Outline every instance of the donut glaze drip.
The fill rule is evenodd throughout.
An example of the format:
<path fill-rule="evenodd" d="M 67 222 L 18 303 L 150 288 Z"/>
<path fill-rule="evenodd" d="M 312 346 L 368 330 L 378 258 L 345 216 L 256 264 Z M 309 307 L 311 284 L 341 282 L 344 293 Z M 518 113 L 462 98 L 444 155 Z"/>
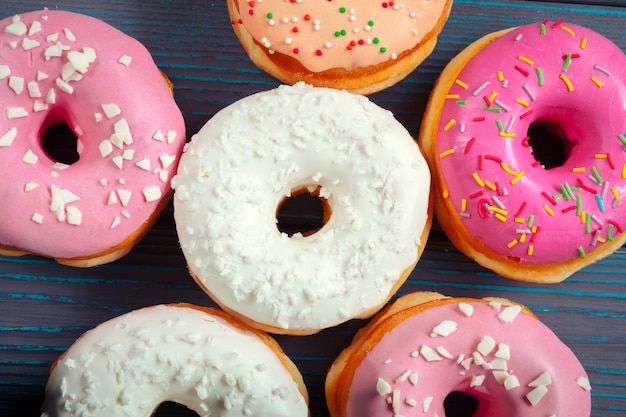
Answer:
<path fill-rule="evenodd" d="M 496 39 L 471 58 L 460 72 L 449 91 L 438 123 L 437 140 L 438 158 L 445 184 L 440 192 L 442 198 L 450 200 L 470 235 L 498 255 L 518 260 L 523 264 L 538 264 L 566 261 L 586 256 L 589 252 L 614 239 L 625 228 L 626 128 L 626 60 L 622 51 L 608 39 L 586 28 L 565 22 L 545 22 L 516 28 Z M 534 149 L 531 126 L 542 128 L 564 147 L 561 166 L 546 168 Z M 549 140 L 544 136 L 537 141 Z"/>
<path fill-rule="evenodd" d="M 369 312 L 385 301 L 405 271 L 417 261 L 420 242 L 428 220 L 430 180 L 428 166 L 411 136 L 391 115 L 362 96 L 327 88 L 315 88 L 299 83 L 249 96 L 220 111 L 195 135 L 183 154 L 175 180 L 174 213 L 181 246 L 192 274 L 203 288 L 221 305 L 249 319 L 281 329 L 315 331 L 338 324 Z M 281 234 L 276 224 L 276 208 L 280 201 L 295 190 L 321 187 L 320 194 L 327 201 L 333 212 L 328 221 L 317 233 L 307 236 Z"/>
<path fill-rule="evenodd" d="M 272 53 L 278 52 L 296 59 L 310 71 L 319 72 L 333 68 L 351 69 L 361 67 L 366 67 L 397 58 L 404 52 L 413 48 L 435 27 L 446 6 L 446 0 L 406 0 L 366 2 L 355 0 L 338 2 L 313 0 L 293 1 L 272 0 L 256 1 L 237 0 L 241 20 L 232 24 L 243 24 L 254 39 Z"/>
<path fill-rule="evenodd" d="M 379 335 L 380 339 L 370 351 L 363 352 L 353 376 L 348 398 L 346 417 L 373 416 L 445 416 L 444 401 L 451 392 L 461 392 L 478 399 L 478 407 L 473 417 L 494 416 L 556 416 L 589 417 L 591 404 L 589 386 L 586 373 L 572 352 L 540 321 L 519 311 L 519 306 L 506 307 L 499 304 L 471 300 L 451 301 L 446 304 L 425 309 L 403 321 L 387 334 Z"/>
<path fill-rule="evenodd" d="M 173 401 L 184 405 L 202 416 L 228 416 L 267 415 L 285 417 L 306 417 L 308 413 L 306 402 L 292 377 L 274 351 L 253 333 L 237 328 L 219 316 L 182 305 L 161 305 L 137 310 L 104 322 L 78 339 L 57 362 L 48 381 L 46 397 L 42 417 L 107 417 L 118 416 L 149 417 L 163 401 Z"/>
<path fill-rule="evenodd" d="M 97 19 L 68 12 L 45 10 L 5 19 L 0 22 L 0 96 L 2 103 L 0 118 L 0 174 L 3 179 L 0 190 L 4 202 L 0 207 L 0 244 L 55 258 L 72 258 L 98 254 L 121 243 L 148 221 L 170 189 L 170 178 L 176 167 L 185 139 L 184 121 L 161 74 L 146 49 L 137 41 Z M 43 149 L 42 142 L 47 129 L 56 124 L 66 125 L 76 134 L 79 159 L 70 165 L 56 161 Z"/>

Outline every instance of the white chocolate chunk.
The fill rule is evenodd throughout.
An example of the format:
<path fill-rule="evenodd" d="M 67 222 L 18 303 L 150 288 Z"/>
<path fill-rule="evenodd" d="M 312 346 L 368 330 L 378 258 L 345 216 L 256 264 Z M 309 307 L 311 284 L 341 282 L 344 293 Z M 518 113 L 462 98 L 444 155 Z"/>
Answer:
<path fill-rule="evenodd" d="M 39 224 L 42 224 L 43 222 L 43 217 L 40 213 L 34 212 L 31 218 L 31 220 Z"/>
<path fill-rule="evenodd" d="M 434 328 L 431 334 L 431 337 L 441 336 L 446 337 L 448 336 L 457 330 L 457 323 L 453 321 L 449 320 L 444 320 Z"/>
<path fill-rule="evenodd" d="M 471 304 L 463 302 L 462 302 L 458 304 L 459 309 L 465 316 L 469 317 L 473 314 L 474 308 Z"/>
<path fill-rule="evenodd" d="M 121 220 L 119 216 L 116 216 L 113 221 L 110 227 L 110 229 L 113 229 L 118 226 L 121 222 Z"/>
<path fill-rule="evenodd" d="M 46 104 L 40 101 L 37 100 L 33 102 L 33 111 L 35 112 L 39 112 L 43 111 L 48 110 L 49 106 Z"/>
<path fill-rule="evenodd" d="M 22 161 L 28 164 L 33 165 L 37 163 L 38 159 L 37 155 L 30 150 L 30 149 L 25 152 L 22 158 Z"/>
<path fill-rule="evenodd" d="M 496 357 L 502 359 L 506 360 L 510 360 L 511 358 L 510 353 L 510 349 L 509 345 L 503 343 L 499 343 L 501 344 L 498 344 L 498 349 L 495 354 Z"/>
<path fill-rule="evenodd" d="M 10 67 L 7 65 L 0 65 L 0 80 L 6 79 L 11 74 Z"/>
<path fill-rule="evenodd" d="M 590 391 L 592 388 L 588 379 L 584 377 L 580 376 L 582 377 L 577 378 L 576 383 L 582 388 L 587 391 Z"/>
<path fill-rule="evenodd" d="M 71 42 L 76 42 L 76 38 L 74 34 L 67 28 L 64 29 L 65 38 Z"/>
<path fill-rule="evenodd" d="M 423 401 L 423 409 L 424 413 L 427 413 L 429 409 L 433 399 L 432 395 L 428 397 L 425 397 Z"/>
<path fill-rule="evenodd" d="M 30 28 L 28 32 L 28 36 L 31 36 L 42 31 L 42 26 L 40 22 L 35 20 L 36 21 L 33 21 Z"/>
<path fill-rule="evenodd" d="M 57 32 L 51 34 L 46 37 L 46 41 L 50 43 L 55 43 L 58 41 L 59 33 Z"/>
<path fill-rule="evenodd" d="M 477 387 L 482 385 L 485 379 L 485 375 L 474 375 L 476 376 L 472 376 L 470 383 L 470 387 Z"/>
<path fill-rule="evenodd" d="M 520 385 L 518 378 L 514 375 L 508 375 L 503 384 L 506 390 L 510 390 L 514 388 L 519 387 Z"/>
<path fill-rule="evenodd" d="M 50 77 L 46 74 L 40 71 L 38 71 L 37 74 L 37 81 L 41 81 L 46 79 Z"/>
<path fill-rule="evenodd" d="M 143 194 L 146 201 L 147 202 L 151 202 L 159 200 L 161 197 L 161 191 L 159 187 L 155 185 L 153 186 L 145 187 L 142 191 Z"/>
<path fill-rule="evenodd" d="M 118 61 L 121 64 L 127 67 L 129 66 L 133 58 L 127 55 L 122 55 Z"/>
<path fill-rule="evenodd" d="M 24 192 L 29 192 L 39 187 L 39 184 L 35 182 L 29 182 L 25 184 Z"/>
<path fill-rule="evenodd" d="M 542 385 L 547 386 L 552 384 L 552 383 L 551 377 L 549 371 L 546 371 L 534 380 L 527 385 L 530 387 L 537 387 Z"/>
<path fill-rule="evenodd" d="M 32 98 L 41 98 L 42 94 L 36 81 L 32 81 L 27 84 L 27 87 L 29 92 L 29 96 Z"/>
<path fill-rule="evenodd" d="M 408 370 L 404 371 L 401 375 L 396 378 L 395 381 L 396 384 L 406 381 L 411 374 L 412 372 L 409 368 Z"/>
<path fill-rule="evenodd" d="M 60 78 L 56 78 L 56 84 L 59 89 L 64 92 L 68 94 L 73 94 L 74 88 L 65 81 Z"/>
<path fill-rule="evenodd" d="M 447 349 L 446 348 L 442 346 L 438 346 L 436 349 L 436 350 L 441 356 L 446 358 L 449 359 L 453 359 L 453 355 L 449 353 Z"/>
<path fill-rule="evenodd" d="M 109 119 L 121 114 L 121 111 L 119 107 L 115 104 L 102 104 L 102 108 L 105 114 Z"/>
<path fill-rule="evenodd" d="M 432 348 L 426 345 L 422 345 L 419 352 L 423 358 L 427 361 L 437 361 L 442 360 L 442 358 L 435 349 Z"/>
<path fill-rule="evenodd" d="M 152 138 L 155 140 L 160 141 L 164 141 L 165 139 L 165 138 L 161 131 L 157 131 L 153 136 Z"/>
<path fill-rule="evenodd" d="M 9 87 L 14 91 L 16 95 L 18 95 L 22 93 L 24 89 L 24 78 L 15 76 L 10 76 L 9 79 Z"/>
<path fill-rule="evenodd" d="M 408 379 L 410 383 L 414 386 L 416 386 L 417 385 L 419 380 L 419 376 L 417 372 L 413 372 L 409 375 Z"/>
<path fill-rule="evenodd" d="M 48 104 L 55 104 L 56 102 L 56 92 L 53 87 L 48 92 L 44 101 Z"/>
<path fill-rule="evenodd" d="M 117 156 L 112 159 L 114 164 L 120 169 L 123 169 L 123 162 L 124 160 L 122 156 Z"/>
<path fill-rule="evenodd" d="M 163 169 L 167 169 L 176 159 L 176 155 L 162 154 L 159 158 L 161 162 Z"/>
<path fill-rule="evenodd" d="M 102 157 L 105 157 L 109 155 L 113 150 L 113 146 L 110 140 L 105 140 L 100 143 L 99 148 Z"/>
<path fill-rule="evenodd" d="M 514 306 L 509 306 L 503 309 L 497 316 L 500 320 L 506 323 L 510 323 L 514 321 L 514 320 L 521 311 L 521 306 L 517 305 L 512 305 Z"/>
<path fill-rule="evenodd" d="M 10 147 L 17 135 L 17 129 L 16 127 L 12 127 L 0 137 L 0 147 Z"/>
<path fill-rule="evenodd" d="M 548 388 L 545 386 L 538 386 L 531 391 L 527 394 L 526 395 L 527 400 L 529 401 L 531 405 L 535 406 L 545 395 L 548 391 Z"/>
<path fill-rule="evenodd" d="M 69 62 L 74 69 L 76 71 L 82 74 L 86 73 L 89 67 L 89 63 L 88 59 L 85 54 L 77 51 L 71 51 L 67 54 L 67 58 Z"/>
<path fill-rule="evenodd" d="M 21 36 L 27 33 L 27 28 L 25 24 L 19 20 L 15 20 L 5 28 L 5 33 L 16 36 Z"/>
<path fill-rule="evenodd" d="M 110 191 L 109 196 L 107 201 L 107 205 L 113 205 L 117 204 L 118 200 L 117 195 L 114 191 Z"/>
<path fill-rule="evenodd" d="M 70 206 L 66 208 L 67 214 L 67 220 L 68 224 L 73 225 L 80 225 L 82 222 L 82 214 L 79 209 L 74 206 Z"/>
<path fill-rule="evenodd" d="M 96 122 L 101 122 L 103 119 L 103 117 L 101 113 L 97 112 L 95 114 L 94 112 L 94 117 Z"/>
<path fill-rule="evenodd" d="M 28 116 L 29 113 L 22 107 L 10 107 L 12 108 L 7 108 L 6 116 L 8 119 L 12 119 L 21 118 Z"/>
<path fill-rule="evenodd" d="M 381 378 L 379 377 L 377 381 L 376 388 L 378 394 L 382 396 L 390 394 L 392 392 L 391 385 Z"/>
<path fill-rule="evenodd" d="M 477 347 L 477 351 L 481 353 L 484 356 L 486 356 L 492 352 L 496 345 L 495 341 L 492 337 L 488 336 L 483 336 L 480 343 L 479 343 Z"/>
<path fill-rule="evenodd" d="M 144 158 L 136 163 L 137 166 L 144 170 L 149 171 L 151 166 L 150 161 L 148 158 Z"/>
<path fill-rule="evenodd" d="M 172 144 L 175 140 L 177 136 L 177 132 L 175 131 L 168 131 L 167 134 L 167 142 L 168 144 Z"/>
<path fill-rule="evenodd" d="M 132 195 L 132 190 L 118 189 L 117 192 L 118 195 L 122 204 L 125 208 L 128 204 Z"/>
<path fill-rule="evenodd" d="M 24 38 L 22 42 L 22 48 L 26 51 L 28 51 L 35 48 L 40 46 L 40 44 L 38 41 L 28 38 Z"/>

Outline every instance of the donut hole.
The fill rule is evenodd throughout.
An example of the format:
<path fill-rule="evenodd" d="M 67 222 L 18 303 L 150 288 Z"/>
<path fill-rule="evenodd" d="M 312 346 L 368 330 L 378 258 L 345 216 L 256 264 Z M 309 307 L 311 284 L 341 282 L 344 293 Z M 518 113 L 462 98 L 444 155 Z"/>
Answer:
<path fill-rule="evenodd" d="M 303 188 L 292 191 L 290 196 L 285 198 L 279 203 L 276 213 L 276 223 L 279 231 L 286 234 L 290 237 L 297 233 L 308 236 L 313 234 L 320 230 L 327 222 L 330 216 L 331 212 L 327 199 L 319 195 L 321 187 L 316 186 L 314 190 Z"/>
<path fill-rule="evenodd" d="M 199 417 L 199 414 L 190 409 L 183 405 L 172 401 L 165 401 L 159 405 L 152 415 L 152 417 L 170 417 L 174 416 L 179 417 Z"/>
<path fill-rule="evenodd" d="M 560 127 L 558 123 L 545 119 L 541 119 L 535 121 L 530 124 L 527 135 L 528 137 L 528 144 L 532 149 L 533 157 L 546 169 L 550 169 L 563 166 L 569 157 L 573 148 L 576 144 L 569 140 L 564 130 Z"/>
<path fill-rule="evenodd" d="M 53 161 L 65 164 L 70 165 L 78 161 L 80 157 L 78 150 L 78 137 L 67 123 L 52 123 L 43 133 L 42 138 L 42 148 Z"/>
<path fill-rule="evenodd" d="M 462 392 L 454 391 L 447 396 L 444 400 L 445 417 L 472 417 L 478 408 L 479 402 L 477 398 L 471 395 Z"/>

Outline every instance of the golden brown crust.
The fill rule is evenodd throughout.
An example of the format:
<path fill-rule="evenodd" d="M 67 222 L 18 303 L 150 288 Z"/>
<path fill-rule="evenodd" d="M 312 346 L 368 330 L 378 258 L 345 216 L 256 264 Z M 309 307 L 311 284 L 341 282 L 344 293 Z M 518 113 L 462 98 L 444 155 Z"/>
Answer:
<path fill-rule="evenodd" d="M 480 301 L 484 302 L 497 301 L 505 305 L 519 305 L 507 299 L 501 298 L 487 298 L 480 300 L 469 298 L 458 298 L 448 297 L 435 292 L 416 292 L 400 297 L 374 317 L 368 324 L 357 332 L 350 345 L 340 353 L 328 371 L 325 386 L 327 405 L 332 417 L 345 417 L 349 390 L 355 371 L 365 357 L 382 338 L 386 334 L 406 319 L 416 315 L 428 309 L 451 303 L 470 302 Z M 521 305 L 523 312 L 535 318 L 537 317 L 525 306 Z"/>
<path fill-rule="evenodd" d="M 501 31 L 488 34 L 470 45 L 454 58 L 450 62 L 440 75 L 431 93 L 422 124 L 418 142 L 429 165 L 433 176 L 435 200 L 434 209 L 436 218 L 449 239 L 458 249 L 481 265 L 503 276 L 520 281 L 533 282 L 545 284 L 560 282 L 584 266 L 608 256 L 626 242 L 626 234 L 619 235 L 614 242 L 608 242 L 587 255 L 584 259 L 579 258 L 568 261 L 551 264 L 521 264 L 517 259 L 503 257 L 488 248 L 468 233 L 450 199 L 442 197 L 445 181 L 440 166 L 436 143 L 437 133 L 440 117 L 447 93 L 466 63 L 476 54 L 491 42 L 516 28 L 510 28 Z"/>
<path fill-rule="evenodd" d="M 446 0 L 442 13 L 433 29 L 416 45 L 410 50 L 404 52 L 396 58 L 373 66 L 348 70 L 340 68 L 331 69 L 321 72 L 313 72 L 307 69 L 295 59 L 277 52 L 269 54 L 267 49 L 253 39 L 242 24 L 233 24 L 234 30 L 242 45 L 255 65 L 282 82 L 292 84 L 301 81 L 314 86 L 341 89 L 360 94 L 372 94 L 392 86 L 403 79 L 431 54 L 437 42 L 437 37 L 443 28 L 452 7 L 452 0 Z M 228 9 L 232 22 L 240 21 L 240 16 L 236 0 L 228 0 Z"/>

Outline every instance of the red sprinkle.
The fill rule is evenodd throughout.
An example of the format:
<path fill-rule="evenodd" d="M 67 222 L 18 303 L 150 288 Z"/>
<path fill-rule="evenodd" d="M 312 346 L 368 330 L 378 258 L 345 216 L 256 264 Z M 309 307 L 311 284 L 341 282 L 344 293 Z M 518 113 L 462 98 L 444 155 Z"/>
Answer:
<path fill-rule="evenodd" d="M 309 21 L 311 18 L 309 14 L 307 14 L 304 16 L 304 20 L 306 21 Z"/>
<path fill-rule="evenodd" d="M 389 6 L 387 2 L 383 2 L 382 5 L 383 8 L 387 8 Z"/>
<path fill-rule="evenodd" d="M 546 193 L 548 192 L 543 191 L 542 194 L 551 204 L 555 206 L 557 205 L 557 201 L 552 197 L 548 194 Z"/>
<path fill-rule="evenodd" d="M 529 147 L 530 145 L 529 146 L 529 141 L 530 137 L 528 136 L 526 136 L 522 141 L 521 143 L 523 147 Z"/>
<path fill-rule="evenodd" d="M 533 113 L 533 109 L 530 109 L 524 113 L 520 115 L 520 119 L 524 119 L 525 118 L 531 114 Z"/>
<path fill-rule="evenodd" d="M 472 199 L 482 196 L 484 194 L 484 190 L 480 190 L 475 193 L 469 195 L 469 198 Z"/>
<path fill-rule="evenodd" d="M 541 165 L 541 162 L 540 161 L 535 161 L 531 166 L 531 167 L 535 168 Z"/>
<path fill-rule="evenodd" d="M 293 33 L 297 33 L 299 32 L 299 28 L 296 26 L 297 27 L 293 27 L 292 30 Z"/>
<path fill-rule="evenodd" d="M 299 53 L 299 49 L 298 48 L 294 48 L 293 51 L 294 54 L 298 54 Z"/>
<path fill-rule="evenodd" d="M 482 154 L 478 156 L 478 168 L 479 170 L 483 170 L 483 164 L 484 158 Z"/>
<path fill-rule="evenodd" d="M 503 162 L 502 159 L 492 155 L 485 155 L 485 159 L 486 159 L 497 162 L 499 164 Z"/>
<path fill-rule="evenodd" d="M 475 122 L 481 122 L 486 120 L 486 118 L 484 117 L 476 117 L 472 119 Z"/>
<path fill-rule="evenodd" d="M 491 202 L 487 199 L 480 199 L 477 204 L 477 211 L 478 213 L 481 218 L 485 218 L 489 216 L 488 212 L 484 207 L 485 204 L 489 205 L 490 203 Z"/>
<path fill-rule="evenodd" d="M 560 20 L 556 22 L 552 25 L 552 28 L 555 29 L 562 25 L 564 22 L 564 20 Z"/>
<path fill-rule="evenodd" d="M 541 229 L 540 225 L 539 227 L 538 225 L 535 230 L 535 231 L 531 237 L 531 242 L 535 242 L 537 234 L 538 234 Z"/>
<path fill-rule="evenodd" d="M 608 219 L 608 223 L 613 225 L 619 232 L 620 233 L 624 232 L 623 231 L 622 227 L 616 222 L 614 220 L 610 219 Z"/>
<path fill-rule="evenodd" d="M 594 188 L 589 187 L 583 183 L 583 180 L 579 177 L 578 179 L 577 177 L 577 182 L 580 187 L 586 191 L 590 192 L 594 194 L 598 194 L 597 190 L 593 189 Z"/>
<path fill-rule="evenodd" d="M 526 77 L 528 77 L 530 75 L 529 72 L 524 69 L 518 65 L 514 65 L 516 66 L 514 68 Z"/>
<path fill-rule="evenodd" d="M 572 206 L 567 207 L 561 210 L 563 212 L 561 213 L 566 213 L 570 211 L 574 210 L 578 207 L 576 205 L 572 205 Z"/>
<path fill-rule="evenodd" d="M 468 154 L 470 150 L 476 139 L 473 136 L 468 142 L 463 153 Z"/>
<path fill-rule="evenodd" d="M 524 201 L 521 206 L 517 212 L 514 217 L 520 217 L 522 213 L 525 209 L 527 205 L 527 202 Z"/>
<path fill-rule="evenodd" d="M 483 96 L 483 99 L 484 101 L 487 106 L 487 107 L 491 107 L 491 102 L 487 96 Z"/>
<path fill-rule="evenodd" d="M 318 48 L 315 52 L 317 56 L 321 56 L 323 55 L 323 51 L 319 49 Z"/>
<path fill-rule="evenodd" d="M 250 14 L 248 15 L 254 15 L 254 10 L 253 9 L 249 9 L 248 13 Z"/>
<path fill-rule="evenodd" d="M 610 154 L 607 153 L 607 161 L 611 169 L 615 169 L 616 168 L 614 163 L 612 159 Z"/>

